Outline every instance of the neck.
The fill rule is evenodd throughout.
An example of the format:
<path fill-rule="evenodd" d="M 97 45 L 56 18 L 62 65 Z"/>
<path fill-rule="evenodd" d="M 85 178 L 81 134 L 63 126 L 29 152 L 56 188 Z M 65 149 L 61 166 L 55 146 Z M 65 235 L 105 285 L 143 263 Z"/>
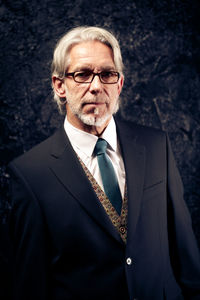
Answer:
<path fill-rule="evenodd" d="M 108 124 L 104 124 L 106 125 L 100 127 L 94 126 L 92 126 L 84 124 L 83 129 L 80 129 L 86 132 L 97 136 L 101 136 L 106 128 Z"/>

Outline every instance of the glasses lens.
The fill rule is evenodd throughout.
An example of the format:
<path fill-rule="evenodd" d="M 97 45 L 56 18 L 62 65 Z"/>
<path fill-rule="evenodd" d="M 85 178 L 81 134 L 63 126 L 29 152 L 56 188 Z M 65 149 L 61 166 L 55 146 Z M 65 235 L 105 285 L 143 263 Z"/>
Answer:
<path fill-rule="evenodd" d="M 117 83 L 119 78 L 119 74 L 116 72 L 108 71 L 104 71 L 100 73 L 101 81 L 104 83 Z"/>
<path fill-rule="evenodd" d="M 100 73 L 94 73 L 90 70 L 86 70 L 86 71 L 75 72 L 74 74 L 74 78 L 75 82 L 80 83 L 91 83 L 95 75 L 97 75 L 99 76 L 102 83 L 108 84 L 117 83 L 119 78 L 119 74 L 118 72 L 108 71 L 104 71 Z"/>
<path fill-rule="evenodd" d="M 92 78 L 93 74 L 91 71 L 83 71 L 79 72 L 75 72 L 74 75 L 74 79 L 76 82 L 83 83 L 90 82 Z"/>

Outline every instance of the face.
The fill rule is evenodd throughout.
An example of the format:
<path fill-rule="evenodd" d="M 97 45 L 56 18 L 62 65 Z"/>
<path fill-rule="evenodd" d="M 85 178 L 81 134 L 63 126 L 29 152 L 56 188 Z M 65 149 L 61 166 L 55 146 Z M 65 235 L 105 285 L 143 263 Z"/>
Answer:
<path fill-rule="evenodd" d="M 105 84 L 101 82 L 98 76 L 95 76 L 91 83 L 76 83 L 73 79 L 73 77 L 67 77 L 61 87 L 67 100 L 67 111 L 68 121 L 77 128 L 81 129 L 85 128 L 85 125 L 99 127 L 103 130 L 107 125 L 112 115 L 118 110 L 118 100 L 123 84 L 123 77 L 120 77 L 118 83 L 112 84 Z M 98 73 L 105 70 L 116 71 L 115 64 L 114 65 L 112 50 L 104 44 L 98 41 L 89 41 L 73 46 L 69 54 L 69 66 L 67 72 L 71 72 L 87 70 L 91 70 L 96 73 Z"/>

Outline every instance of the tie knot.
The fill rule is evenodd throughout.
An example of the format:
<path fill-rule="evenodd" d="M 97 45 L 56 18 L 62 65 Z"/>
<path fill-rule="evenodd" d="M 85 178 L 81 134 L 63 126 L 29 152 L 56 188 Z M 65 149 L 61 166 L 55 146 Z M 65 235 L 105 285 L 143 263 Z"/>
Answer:
<path fill-rule="evenodd" d="M 94 153 L 96 155 L 104 154 L 106 152 L 107 146 L 107 142 L 103 139 L 99 138 L 95 146 Z"/>

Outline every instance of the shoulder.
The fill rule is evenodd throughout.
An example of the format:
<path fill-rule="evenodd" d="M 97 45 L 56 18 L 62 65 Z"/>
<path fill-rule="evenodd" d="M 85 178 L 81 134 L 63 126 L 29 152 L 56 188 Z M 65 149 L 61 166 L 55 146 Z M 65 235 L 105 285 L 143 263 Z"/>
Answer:
<path fill-rule="evenodd" d="M 55 156 L 57 152 L 62 151 L 66 146 L 67 137 L 65 133 L 63 128 L 61 128 L 58 130 L 51 136 L 42 142 L 20 156 L 11 161 L 8 166 L 10 170 L 23 169 L 32 169 L 47 164 L 51 156 L 51 155 L 55 154 Z"/>
<path fill-rule="evenodd" d="M 129 121 L 124 120 L 120 117 L 116 117 L 115 122 L 116 120 L 116 124 L 117 130 L 119 135 L 124 137 L 128 139 L 134 140 L 137 143 L 146 146 L 150 145 L 156 143 L 154 142 L 161 143 L 166 142 L 167 133 L 165 131 L 147 126 L 142 125 Z"/>

